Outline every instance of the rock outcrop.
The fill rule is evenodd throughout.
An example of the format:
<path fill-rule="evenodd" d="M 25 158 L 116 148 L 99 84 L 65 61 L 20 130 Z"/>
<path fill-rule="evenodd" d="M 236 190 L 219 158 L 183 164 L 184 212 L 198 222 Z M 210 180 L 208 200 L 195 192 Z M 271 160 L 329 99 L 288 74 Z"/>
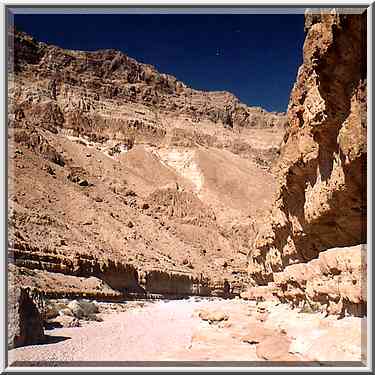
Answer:
<path fill-rule="evenodd" d="M 161 143 L 171 130 L 167 123 L 171 121 L 181 123 L 172 126 L 187 133 L 193 132 L 196 143 L 214 143 L 218 147 L 227 148 L 237 153 L 246 151 L 254 155 L 257 151 L 249 136 L 240 134 L 256 129 L 265 129 L 276 132 L 282 132 L 286 123 L 285 113 L 268 112 L 258 107 L 250 107 L 240 102 L 235 96 L 228 92 L 205 92 L 192 89 L 171 75 L 159 73 L 153 66 L 140 63 L 116 50 L 105 50 L 94 52 L 70 51 L 41 43 L 24 33 L 13 30 L 9 36 L 11 41 L 9 73 L 14 73 L 17 78 L 14 86 L 10 85 L 11 97 L 10 125 L 23 126 L 39 126 L 55 132 L 61 127 L 75 135 L 84 135 L 93 141 L 120 140 L 134 138 L 138 141 Z M 267 163 L 275 157 L 272 145 L 268 151 L 259 147 L 259 152 L 264 154 L 262 160 Z M 203 126 L 208 123 L 217 125 L 210 129 Z M 28 86 L 33 82 L 38 82 L 38 88 Z M 238 136 L 227 137 L 234 132 Z M 26 76 L 28 82 L 23 81 Z"/>
<path fill-rule="evenodd" d="M 153 66 L 140 63 L 118 51 L 106 50 L 92 52 L 72 51 L 41 43 L 22 32 L 11 30 L 10 35 L 8 136 L 9 142 L 9 257 L 19 283 L 37 288 L 51 297 L 88 298 L 116 300 L 131 295 L 237 295 L 247 282 L 246 257 L 255 234 L 253 224 L 267 206 L 276 184 L 269 169 L 276 159 L 285 130 L 286 116 L 282 113 L 269 113 L 261 108 L 249 107 L 227 92 L 205 92 L 192 89 L 172 76 L 158 72 Z"/>
<path fill-rule="evenodd" d="M 355 254 L 355 262 L 361 258 L 359 247 L 354 250 L 345 247 L 366 244 L 366 161 L 367 157 L 366 136 L 366 15 L 341 14 L 335 9 L 315 14 L 311 11 L 306 14 L 306 38 L 303 51 L 303 64 L 299 69 L 297 79 L 292 91 L 288 108 L 288 126 L 281 149 L 280 157 L 274 169 L 278 177 L 278 189 L 272 210 L 259 229 L 253 249 L 249 255 L 249 272 L 254 284 L 267 285 L 273 290 L 275 286 L 273 282 L 280 286 L 284 297 L 295 302 L 307 295 L 318 300 L 324 295 L 326 300 L 336 301 L 348 298 L 353 304 L 361 304 L 365 298 L 357 289 L 360 274 L 365 268 L 365 263 L 355 268 L 352 278 L 356 297 L 349 297 L 346 292 L 330 291 L 324 292 L 318 284 L 328 275 L 346 274 L 345 262 L 338 267 L 332 266 L 328 272 L 322 265 L 323 259 L 340 259 L 341 255 L 350 259 Z M 297 289 L 293 288 L 295 296 L 286 293 L 285 288 L 291 285 L 294 271 L 298 272 Z M 321 268 L 318 276 L 308 276 L 316 265 Z M 335 284 L 337 280 L 334 276 L 329 282 Z M 324 251 L 331 248 L 337 249 Z"/>
<path fill-rule="evenodd" d="M 8 288 L 8 349 L 31 344 L 37 344 L 43 342 L 44 337 L 43 324 L 42 319 L 37 304 L 34 299 L 30 290 L 13 284 Z"/>
<path fill-rule="evenodd" d="M 319 257 L 308 262 L 289 265 L 281 272 L 277 272 L 273 274 L 274 281 L 265 286 L 257 286 L 249 288 L 246 292 L 241 293 L 241 297 L 248 300 L 267 300 L 278 299 L 300 309 L 304 312 L 323 312 L 343 317 L 347 315 L 362 316 L 366 314 L 367 300 L 367 273 L 366 246 L 360 245 L 354 247 L 340 248 L 335 248 L 320 252 Z"/>
<path fill-rule="evenodd" d="M 145 298 L 151 295 L 170 296 L 181 296 L 198 295 L 209 296 L 214 286 L 207 277 L 192 271 L 177 270 L 176 268 L 166 269 L 146 269 L 142 267 L 137 268 L 133 265 L 114 261 L 104 258 L 99 259 L 88 255 L 76 254 L 75 259 L 71 260 L 67 257 L 62 255 L 39 253 L 13 252 L 11 262 L 8 268 L 9 273 L 16 281 L 16 285 L 22 284 L 34 289 L 41 291 L 43 296 L 47 298 L 90 298 L 98 300 L 117 300 L 133 298 Z"/>

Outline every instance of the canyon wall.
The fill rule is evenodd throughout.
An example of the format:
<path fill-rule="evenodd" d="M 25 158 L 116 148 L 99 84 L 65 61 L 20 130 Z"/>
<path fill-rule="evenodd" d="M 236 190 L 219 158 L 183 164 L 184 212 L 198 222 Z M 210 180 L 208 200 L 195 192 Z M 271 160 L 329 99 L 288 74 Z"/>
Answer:
<path fill-rule="evenodd" d="M 209 296 L 215 288 L 214 284 L 201 274 L 191 271 L 179 270 L 173 267 L 169 269 L 152 267 L 151 268 L 137 267 L 135 265 L 104 257 L 98 258 L 90 254 L 75 253 L 74 257 L 67 256 L 62 253 L 48 253 L 44 250 L 34 249 L 27 247 L 22 247 L 16 244 L 16 248 L 9 248 L 9 264 L 8 269 L 13 285 L 25 285 L 34 290 L 41 291 L 43 295 L 52 298 L 68 297 L 73 298 L 79 297 L 92 298 L 99 300 L 120 300 L 126 298 L 145 298 L 150 295 L 175 296 L 181 296 L 198 295 Z"/>
<path fill-rule="evenodd" d="M 366 269 L 363 247 L 347 248 L 366 243 L 366 163 L 367 155 L 366 132 L 366 14 L 341 14 L 336 10 L 318 12 L 306 11 L 305 20 L 306 37 L 303 49 L 303 65 L 299 68 L 296 82 L 292 90 L 287 114 L 288 126 L 281 149 L 280 157 L 274 169 L 278 179 L 278 186 L 272 210 L 259 226 L 257 237 L 249 254 L 249 271 L 253 285 L 267 286 L 271 294 L 290 299 L 287 290 L 301 289 L 304 300 L 309 298 L 305 286 L 297 285 L 284 274 L 293 267 L 320 259 L 327 249 L 336 248 L 335 256 L 345 257 L 346 252 L 349 263 L 355 252 L 354 263 L 358 257 L 363 265 L 350 271 L 335 267 L 336 273 L 331 270 L 331 275 L 351 274 L 354 284 L 366 286 L 360 272 Z M 327 298 L 325 308 L 332 301 L 349 298 L 346 292 Z M 367 294 L 358 292 L 360 296 L 355 303 L 362 304 Z"/>
<path fill-rule="evenodd" d="M 133 295 L 158 294 L 169 295 L 221 295 L 229 290 L 237 295 L 248 282 L 246 267 L 250 241 L 255 235 L 253 223 L 269 203 L 276 184 L 269 168 L 277 157 L 285 129 L 286 115 L 245 105 L 229 92 L 207 92 L 193 89 L 169 75 L 158 72 L 153 66 L 138 62 L 120 51 L 104 50 L 93 52 L 67 50 L 40 42 L 23 32 L 12 29 L 9 33 L 8 136 L 9 174 L 8 184 L 9 260 L 18 283 L 35 288 L 52 297 L 85 297 L 116 300 Z"/>

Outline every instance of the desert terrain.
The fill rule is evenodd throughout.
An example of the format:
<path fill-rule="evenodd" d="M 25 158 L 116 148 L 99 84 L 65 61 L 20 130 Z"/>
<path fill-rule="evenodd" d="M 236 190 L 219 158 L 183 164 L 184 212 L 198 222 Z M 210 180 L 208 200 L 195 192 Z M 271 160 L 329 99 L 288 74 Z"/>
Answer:
<path fill-rule="evenodd" d="M 334 10 L 319 14 L 306 11 L 303 63 L 299 68 L 286 113 L 277 113 L 246 105 L 230 93 L 194 90 L 176 79 L 113 49 L 93 52 L 67 50 L 38 41 L 20 30 L 12 29 L 9 35 L 8 108 L 8 226 L 8 358 L 14 366 L 36 365 L 51 366 L 64 362 L 141 362 L 148 361 L 195 362 L 216 361 L 276 365 L 282 363 L 305 366 L 364 365 L 366 361 L 367 299 L 366 223 L 367 176 L 366 15 L 346 15 Z"/>
<path fill-rule="evenodd" d="M 111 309 L 105 308 L 109 303 L 98 303 L 98 316 L 102 317 L 103 322 L 90 322 L 77 327 L 53 328 L 47 330 L 47 344 L 26 346 L 15 349 L 9 354 L 16 365 L 25 366 L 117 366 L 139 366 L 147 362 L 162 366 L 168 365 L 203 366 L 233 365 L 242 366 L 281 366 L 285 364 L 307 366 L 331 366 L 335 362 L 342 365 L 358 365 L 366 356 L 361 344 L 367 339 L 363 335 L 365 320 L 355 317 L 338 320 L 334 316 L 327 317 L 318 313 L 297 312 L 280 303 L 266 303 L 258 304 L 254 301 L 213 299 L 191 297 L 183 300 L 169 300 L 150 302 L 128 302 Z"/>

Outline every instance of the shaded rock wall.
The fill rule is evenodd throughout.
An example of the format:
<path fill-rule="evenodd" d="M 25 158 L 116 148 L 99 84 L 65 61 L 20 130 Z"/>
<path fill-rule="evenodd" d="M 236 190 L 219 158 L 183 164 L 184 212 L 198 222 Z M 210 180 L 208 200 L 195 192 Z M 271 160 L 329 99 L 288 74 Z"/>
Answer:
<path fill-rule="evenodd" d="M 72 259 L 62 254 L 47 253 L 41 253 L 33 249 L 13 249 L 9 250 L 9 260 L 13 265 L 12 272 L 19 275 L 19 282 L 26 281 L 27 285 L 51 297 L 78 297 L 82 296 L 99 299 L 119 299 L 137 295 L 142 298 L 150 294 L 182 296 L 187 295 L 210 295 L 212 287 L 207 277 L 195 273 L 179 272 L 175 270 L 139 269 L 131 264 L 103 258 L 99 259 L 90 255 L 78 254 Z M 65 288 L 59 285 L 59 280 L 54 277 L 54 272 L 60 276 L 68 276 L 73 279 L 66 279 L 67 284 Z M 91 282 L 86 282 L 86 278 L 95 278 L 96 283 Z M 40 286 L 39 279 L 45 280 L 45 285 Z M 28 272 L 21 269 L 32 269 L 32 275 Z M 83 283 L 80 287 L 75 286 L 78 282 Z M 34 270 L 44 271 L 43 275 Z M 23 273 L 32 277 L 22 277 Z M 68 286 L 69 282 L 73 285 Z"/>
<path fill-rule="evenodd" d="M 350 246 L 366 243 L 366 161 L 367 157 L 366 138 L 366 15 L 345 15 L 333 10 L 317 14 L 307 13 L 306 18 L 306 38 L 303 51 L 303 64 L 299 69 L 296 82 L 291 93 L 288 109 L 288 127 L 281 150 L 281 154 L 275 170 L 278 176 L 278 190 L 272 211 L 259 229 L 254 248 L 249 255 L 249 272 L 255 284 L 262 285 L 275 281 L 275 275 L 294 264 L 309 262 L 318 257 L 320 252 L 330 248 Z"/>
<path fill-rule="evenodd" d="M 24 345 L 37 344 L 42 342 L 44 338 L 44 334 L 41 316 L 37 307 L 29 290 L 25 288 L 19 287 L 11 284 L 8 290 L 8 349 L 10 349 Z"/>
<path fill-rule="evenodd" d="M 195 277 L 189 274 L 181 274 L 173 272 L 168 273 L 160 270 L 153 270 L 145 274 L 145 290 L 150 293 L 161 294 L 184 295 L 210 295 L 210 290 L 207 279 Z"/>

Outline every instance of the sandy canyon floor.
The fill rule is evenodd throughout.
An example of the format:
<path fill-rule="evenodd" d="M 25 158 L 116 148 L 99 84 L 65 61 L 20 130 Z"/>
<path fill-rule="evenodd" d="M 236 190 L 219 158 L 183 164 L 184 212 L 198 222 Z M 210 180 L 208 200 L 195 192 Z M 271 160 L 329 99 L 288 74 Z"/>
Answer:
<path fill-rule="evenodd" d="M 121 311 L 101 314 L 103 322 L 90 322 L 80 327 L 70 328 L 57 328 L 46 331 L 48 344 L 28 346 L 15 349 L 9 351 L 9 366 L 52 366 L 61 365 L 60 361 L 67 362 L 68 366 L 82 365 L 87 366 L 130 366 L 149 361 L 162 361 L 158 366 L 176 361 L 173 365 L 190 365 L 183 361 L 192 361 L 191 364 L 209 366 L 219 362 L 230 362 L 227 366 L 245 365 L 249 366 L 256 365 L 343 366 L 364 364 L 366 356 L 366 318 L 347 317 L 340 319 L 330 316 L 326 317 L 318 313 L 301 313 L 297 309 L 291 310 L 287 305 L 270 302 L 257 304 L 253 301 L 191 298 L 184 300 L 170 300 L 150 302 L 127 302 Z"/>

